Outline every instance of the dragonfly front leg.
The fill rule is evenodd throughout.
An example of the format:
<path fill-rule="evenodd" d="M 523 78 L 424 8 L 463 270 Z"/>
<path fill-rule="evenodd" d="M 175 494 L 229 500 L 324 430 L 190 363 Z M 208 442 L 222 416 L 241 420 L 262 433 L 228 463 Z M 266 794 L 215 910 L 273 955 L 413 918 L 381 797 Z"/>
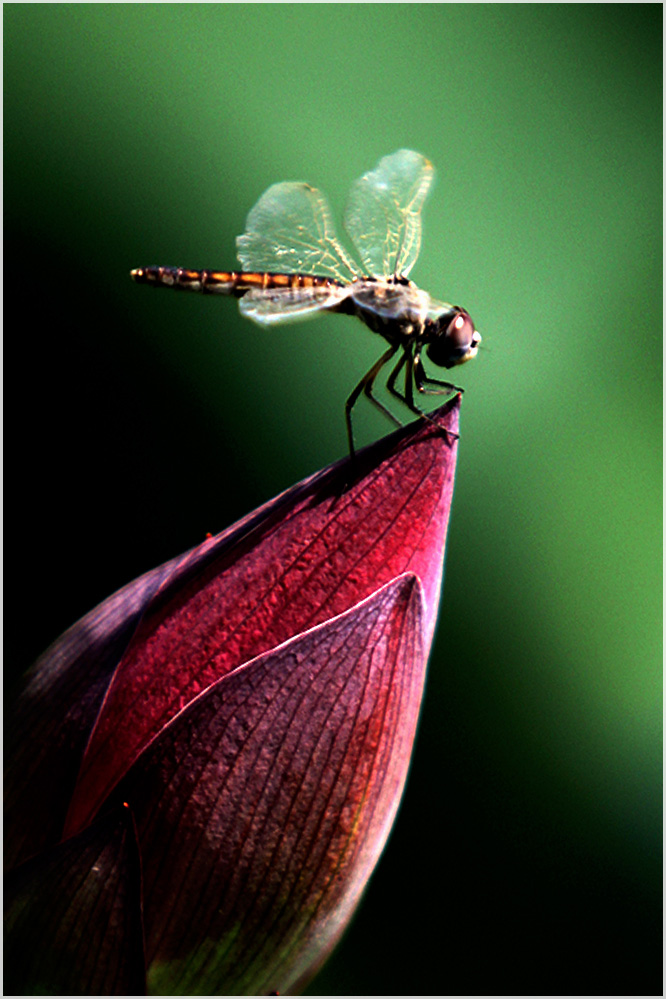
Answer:
<path fill-rule="evenodd" d="M 353 438 L 351 411 L 362 391 L 369 400 L 395 424 L 401 426 L 400 422 L 396 418 L 372 393 L 372 389 L 374 381 L 382 367 L 390 360 L 398 348 L 396 344 L 389 348 L 368 371 L 357 385 L 346 401 L 345 408 L 345 414 L 350 454 L 353 460 L 355 453 Z"/>
<path fill-rule="evenodd" d="M 418 346 L 413 361 L 413 368 L 414 382 L 419 393 L 424 394 L 441 395 L 457 393 L 463 394 L 464 389 L 458 387 L 451 383 L 437 379 L 432 378 L 426 375 L 421 358 L 421 346 Z M 425 386 L 438 386 L 438 388 L 429 388 Z"/>

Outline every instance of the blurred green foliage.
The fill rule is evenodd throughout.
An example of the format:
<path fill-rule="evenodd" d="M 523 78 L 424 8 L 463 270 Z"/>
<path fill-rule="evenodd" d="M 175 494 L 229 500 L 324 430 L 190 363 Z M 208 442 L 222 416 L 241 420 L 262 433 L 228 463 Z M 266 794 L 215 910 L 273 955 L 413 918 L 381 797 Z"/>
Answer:
<path fill-rule="evenodd" d="M 7 642 L 10 679 L 78 616 L 131 577 L 172 556 L 346 451 L 342 402 L 382 347 L 357 321 L 335 316 L 268 333 L 241 320 L 233 302 L 148 291 L 129 282 L 130 267 L 154 263 L 230 268 L 246 214 L 269 183 L 305 179 L 326 191 L 339 214 L 352 180 L 403 145 L 430 156 L 439 176 L 425 210 L 425 239 L 413 278 L 433 295 L 468 307 L 484 337 L 483 353 L 459 375 L 467 390 L 442 611 L 412 776 L 394 834 L 350 933 L 310 991 L 335 994 L 651 994 L 660 978 L 661 352 L 661 5 L 272 5 L 5 5 L 5 209 L 9 504 Z M 363 443 L 391 429 L 360 404 L 356 427 Z"/>

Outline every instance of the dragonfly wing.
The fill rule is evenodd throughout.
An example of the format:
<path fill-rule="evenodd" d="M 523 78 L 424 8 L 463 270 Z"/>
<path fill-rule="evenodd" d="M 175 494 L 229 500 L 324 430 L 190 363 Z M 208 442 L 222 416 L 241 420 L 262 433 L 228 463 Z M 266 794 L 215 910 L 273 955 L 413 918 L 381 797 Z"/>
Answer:
<path fill-rule="evenodd" d="M 244 270 L 253 272 L 298 273 L 328 277 L 346 284 L 360 272 L 360 268 L 348 256 L 338 241 L 327 201 L 321 192 L 307 184 L 295 182 L 283 182 L 271 186 L 261 197 L 248 216 L 245 233 L 237 238 L 237 253 Z"/>
<path fill-rule="evenodd" d="M 438 319 L 446 313 L 452 312 L 456 308 L 452 304 L 435 299 L 428 296 L 427 318 L 434 321 Z"/>
<path fill-rule="evenodd" d="M 347 287 L 331 286 L 332 287 L 286 288 L 253 289 L 240 298 L 239 306 L 241 313 L 248 318 L 262 325 L 273 325 L 292 322 L 307 318 L 313 314 L 335 305 L 342 301 L 349 293 Z"/>
<path fill-rule="evenodd" d="M 362 285 L 351 286 L 351 298 L 363 309 L 373 312 L 386 318 L 406 317 L 411 314 L 418 316 L 422 313 L 425 301 L 430 301 L 429 296 L 414 285 L 386 285 L 381 282 L 374 283 L 368 282 Z"/>
<path fill-rule="evenodd" d="M 377 277 L 408 276 L 418 256 L 421 240 L 421 210 L 434 176 L 432 164 L 423 156 L 410 150 L 403 149 L 380 160 L 376 168 L 362 176 L 352 187 L 345 216 L 345 226 L 368 273 Z"/>

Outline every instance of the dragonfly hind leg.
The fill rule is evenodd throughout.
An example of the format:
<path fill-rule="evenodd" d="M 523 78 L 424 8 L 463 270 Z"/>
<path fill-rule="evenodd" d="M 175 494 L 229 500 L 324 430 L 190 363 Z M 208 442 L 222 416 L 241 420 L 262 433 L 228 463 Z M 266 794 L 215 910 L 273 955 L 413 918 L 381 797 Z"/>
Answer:
<path fill-rule="evenodd" d="M 355 454 L 351 416 L 351 412 L 362 391 L 374 405 L 397 426 L 401 426 L 400 422 L 372 393 L 373 384 L 380 370 L 393 356 L 398 348 L 395 344 L 385 352 L 366 373 L 347 399 L 345 406 L 345 414 L 350 454 L 352 460 Z"/>

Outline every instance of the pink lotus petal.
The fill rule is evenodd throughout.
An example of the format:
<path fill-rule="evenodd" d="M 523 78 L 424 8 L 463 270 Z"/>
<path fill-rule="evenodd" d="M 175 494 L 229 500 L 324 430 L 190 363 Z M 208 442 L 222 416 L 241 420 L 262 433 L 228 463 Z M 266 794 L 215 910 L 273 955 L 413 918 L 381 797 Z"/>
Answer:
<path fill-rule="evenodd" d="M 240 665 L 309 628 L 342 613 L 397 576 L 410 571 L 421 580 L 424 596 L 424 642 L 429 649 L 435 624 L 456 457 L 459 402 L 457 397 L 426 420 L 414 423 L 360 453 L 357 479 L 348 489 L 349 463 L 344 461 L 303 482 L 187 556 L 151 603 L 115 672 L 87 749 L 67 821 L 68 835 L 84 827 L 133 762 L 162 728 L 201 692 Z M 433 421 L 447 432 L 436 431 Z"/>
<path fill-rule="evenodd" d="M 44 852 L 15 872 L 24 901 L 13 909 L 17 991 L 20 978 L 30 983 L 30 926 L 53 992 L 85 992 L 94 980 L 100 991 L 138 991 L 137 879 L 125 887 L 126 861 L 106 856 L 103 883 L 119 887 L 120 910 L 116 912 L 113 894 L 100 890 L 95 903 L 94 869 L 79 852 L 126 800 L 137 817 L 149 979 L 152 990 L 249 993 L 294 990 L 313 974 L 343 929 L 385 842 L 404 785 L 437 610 L 455 464 L 459 398 L 361 453 L 351 484 L 349 462 L 341 462 L 304 481 L 218 536 L 128 585 L 75 625 L 38 661 L 15 713 L 16 729 L 8 782 L 10 858 Z M 88 922 L 93 935 L 106 925 L 111 949 L 103 951 L 97 979 L 91 950 L 77 944 L 71 952 L 71 978 L 64 978 L 57 954 L 71 945 L 66 926 Z M 89 886 L 73 902 L 68 866 Z M 68 803 L 67 840 L 57 848 Z M 111 977 L 114 958 L 121 969 L 120 979 Z"/>
<path fill-rule="evenodd" d="M 210 687 L 164 729 L 134 765 L 116 792 L 134 811 L 143 860 L 146 951 L 151 992 L 239 994 L 284 993 L 312 974 L 342 931 L 384 846 L 405 782 L 423 688 L 425 665 L 422 643 L 423 590 L 413 575 L 403 575 L 348 611 L 266 653 Z"/>

